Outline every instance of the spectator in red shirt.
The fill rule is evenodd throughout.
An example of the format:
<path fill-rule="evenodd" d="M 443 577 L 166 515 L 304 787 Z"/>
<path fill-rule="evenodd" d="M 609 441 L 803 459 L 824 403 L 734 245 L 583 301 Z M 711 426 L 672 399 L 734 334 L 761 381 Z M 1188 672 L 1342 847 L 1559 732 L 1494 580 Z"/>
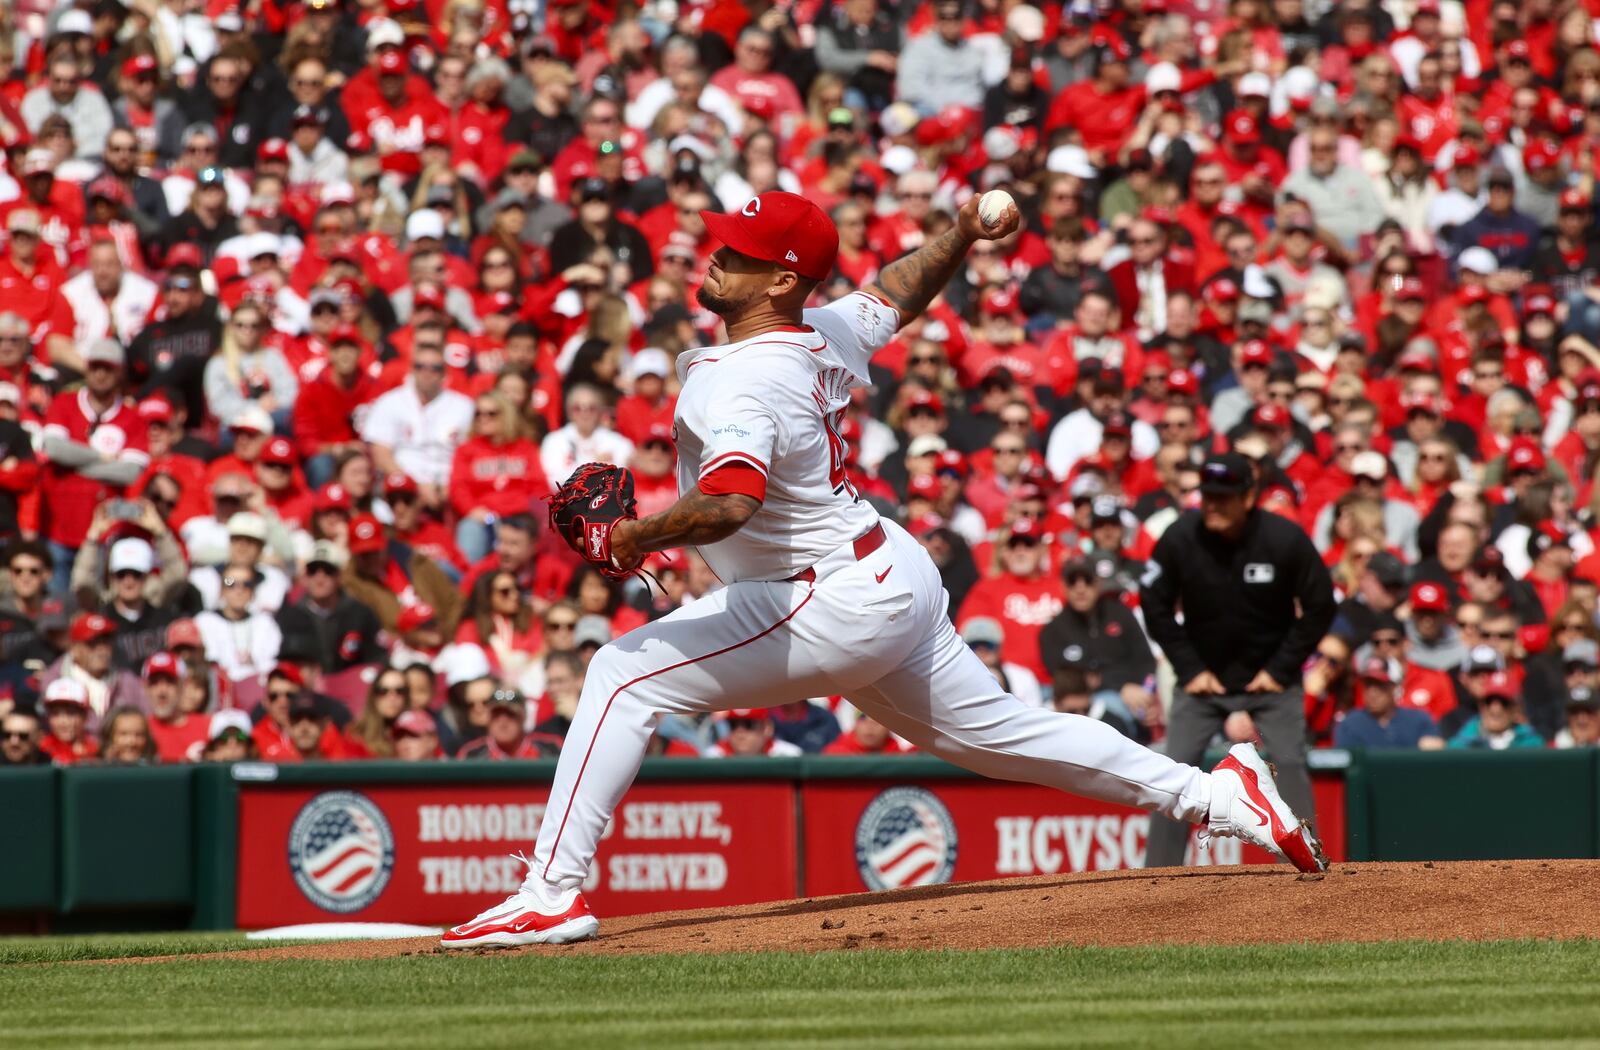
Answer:
<path fill-rule="evenodd" d="M 98 744 L 86 729 L 90 710 L 87 690 L 82 683 L 72 679 L 61 678 L 52 682 L 46 687 L 42 701 L 48 732 L 40 743 L 40 749 L 57 765 L 72 765 L 97 756 L 99 752 Z"/>
<path fill-rule="evenodd" d="M 633 379 L 633 391 L 619 400 L 614 411 L 614 429 L 636 445 L 644 443 L 655 424 L 665 423 L 670 427 L 674 418 L 676 396 L 667 393 L 666 384 L 672 370 L 671 361 L 665 351 L 651 346 L 635 353 L 627 368 Z"/>
<path fill-rule="evenodd" d="M 460 520 L 456 533 L 456 546 L 469 563 L 478 561 L 490 552 L 494 542 L 493 525 L 500 519 L 531 510 L 531 502 L 545 497 L 552 490 L 541 466 L 539 446 L 529 439 L 514 405 L 500 393 L 488 392 L 477 397 L 472 436 L 457 448 L 450 473 L 450 502 Z"/>
<path fill-rule="evenodd" d="M 354 326 L 343 326 L 334 330 L 328 345 L 327 366 L 313 379 L 302 385 L 293 408 L 293 432 L 299 454 L 303 459 L 307 481 L 319 488 L 332 478 L 336 458 L 340 453 L 360 447 L 359 430 L 364 410 L 381 392 L 379 382 L 360 366 L 368 345 Z"/>
<path fill-rule="evenodd" d="M 206 715 L 185 711 L 182 702 L 181 681 L 188 669 L 170 652 L 163 651 L 150 656 L 143 668 L 143 680 L 150 711 L 148 729 L 160 761 L 172 763 L 197 761 L 208 737 L 209 719 Z"/>
<path fill-rule="evenodd" d="M 848 732 L 841 735 L 823 749 L 821 753 L 828 755 L 885 755 L 906 754 L 912 750 L 894 737 L 888 728 L 865 713 L 858 712 L 856 719 Z"/>
<path fill-rule="evenodd" d="M 525 730 L 526 704 L 520 693 L 509 689 L 499 689 L 489 699 L 489 718 L 485 734 L 464 744 L 457 754 L 456 758 L 501 761 L 515 759 L 554 758 L 560 753 L 560 740 L 537 733 L 530 733 Z"/>
<path fill-rule="evenodd" d="M 974 617 L 990 617 L 1001 622 L 1006 636 L 1001 658 L 1025 667 L 1041 679 L 1046 673 L 1039 651 L 1038 634 L 1063 608 L 1066 593 L 1061 581 L 1048 571 L 1048 561 L 1041 546 L 1042 530 L 1038 523 L 1027 517 L 1014 521 L 1001 547 L 999 571 L 977 583 L 963 601 L 957 621 L 958 628 Z"/>

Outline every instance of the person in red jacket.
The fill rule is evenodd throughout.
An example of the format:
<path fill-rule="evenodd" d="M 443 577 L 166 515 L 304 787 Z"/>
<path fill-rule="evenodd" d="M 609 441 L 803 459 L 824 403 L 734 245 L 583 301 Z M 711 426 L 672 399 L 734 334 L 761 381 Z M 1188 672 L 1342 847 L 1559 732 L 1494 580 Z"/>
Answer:
<path fill-rule="evenodd" d="M 366 351 L 366 342 L 352 325 L 335 329 L 329 344 L 326 368 L 312 380 L 302 385 L 293 411 L 293 430 L 308 481 L 314 486 L 324 485 L 333 478 L 336 456 L 347 450 L 360 447 L 359 430 L 367 407 L 381 393 L 378 381 L 360 367 Z"/>
<path fill-rule="evenodd" d="M 371 141 L 384 169 L 406 177 L 420 172 L 422 151 L 432 129 L 437 132 L 447 127 L 450 117 L 448 110 L 434 97 L 426 82 L 410 73 L 409 61 L 401 49 L 384 47 L 378 50 L 375 63 L 376 92 L 370 96 L 363 92 L 359 102 L 352 103 L 348 86 L 343 101 L 353 132 L 363 135 Z M 352 81 L 351 88 L 369 71 L 365 71 Z"/>
<path fill-rule="evenodd" d="M 665 351 L 648 346 L 634 354 L 629 366 L 633 379 L 633 392 L 621 398 L 616 405 L 614 428 L 637 446 L 644 442 L 656 424 L 665 424 L 670 428 L 674 419 L 676 396 L 667 393 L 666 384 L 672 370 L 672 364 Z"/>
<path fill-rule="evenodd" d="M 58 678 L 46 687 L 42 703 L 49 731 L 40 742 L 40 749 L 59 765 L 71 765 L 98 755 L 98 743 L 86 732 L 90 707 L 87 689 L 81 682 L 71 678 Z"/>
<path fill-rule="evenodd" d="M 530 511 L 532 503 L 545 497 L 552 491 L 540 463 L 539 446 L 527 437 L 520 414 L 505 396 L 493 390 L 477 396 L 472 436 L 456 450 L 450 472 L 449 500 L 460 520 L 456 533 L 456 545 L 470 563 L 482 559 L 494 545 L 493 525 L 496 520 Z"/>
<path fill-rule="evenodd" d="M 859 713 L 849 732 L 842 734 L 823 749 L 822 754 L 833 755 L 885 755 L 910 753 L 912 749 L 893 736 L 887 727 L 864 713 Z"/>
<path fill-rule="evenodd" d="M 1005 632 L 1002 659 L 1025 667 L 1042 679 L 1047 673 L 1041 658 L 1038 641 L 1040 631 L 1064 608 L 1065 591 L 1061 580 L 1048 573 L 1042 543 L 1042 527 L 1031 518 L 1021 518 L 1012 523 L 1000 553 L 1001 571 L 974 584 L 962 604 L 956 626 L 959 630 L 969 619 L 988 616 L 1001 622 Z"/>
<path fill-rule="evenodd" d="M 181 684 L 187 672 L 184 664 L 168 651 L 154 653 L 145 663 L 143 670 L 145 693 L 150 708 L 148 724 L 160 761 L 174 763 L 197 760 L 208 738 L 210 720 L 206 715 L 184 711 Z"/>

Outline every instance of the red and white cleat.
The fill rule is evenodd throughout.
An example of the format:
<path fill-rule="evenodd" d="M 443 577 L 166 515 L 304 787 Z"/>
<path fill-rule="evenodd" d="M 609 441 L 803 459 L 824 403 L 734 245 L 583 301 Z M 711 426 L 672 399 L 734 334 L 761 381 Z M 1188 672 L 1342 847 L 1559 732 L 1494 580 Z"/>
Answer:
<path fill-rule="evenodd" d="M 1302 872 L 1320 872 L 1326 870 L 1328 862 L 1320 842 L 1307 825 L 1301 822 L 1282 799 L 1276 787 L 1271 770 L 1251 743 L 1233 745 L 1226 757 L 1212 771 L 1212 797 L 1209 824 L 1200 834 L 1201 845 L 1211 836 L 1232 836 L 1261 847 L 1287 860 Z"/>
<path fill-rule="evenodd" d="M 597 935 L 599 924 L 579 890 L 575 888 L 554 894 L 552 900 L 544 901 L 535 893 L 523 887 L 502 903 L 484 911 L 471 920 L 447 931 L 441 938 L 443 948 L 506 947 L 545 943 L 560 944 L 589 939 Z"/>

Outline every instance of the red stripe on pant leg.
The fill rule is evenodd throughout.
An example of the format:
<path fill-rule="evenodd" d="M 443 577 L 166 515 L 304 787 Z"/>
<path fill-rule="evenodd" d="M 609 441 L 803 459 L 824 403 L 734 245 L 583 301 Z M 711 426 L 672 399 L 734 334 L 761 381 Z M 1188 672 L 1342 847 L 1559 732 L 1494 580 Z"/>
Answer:
<path fill-rule="evenodd" d="M 814 589 L 787 615 L 756 635 L 706 655 L 685 660 L 647 673 L 629 681 L 618 687 L 609 698 L 592 735 L 577 777 L 574 783 L 555 839 L 552 844 L 551 856 L 542 875 L 546 879 L 570 814 L 573 803 L 599 733 L 614 701 L 621 693 L 632 686 L 656 676 L 682 667 L 711 659 L 752 643 L 766 636 L 792 619 L 809 601 L 814 594 Z"/>

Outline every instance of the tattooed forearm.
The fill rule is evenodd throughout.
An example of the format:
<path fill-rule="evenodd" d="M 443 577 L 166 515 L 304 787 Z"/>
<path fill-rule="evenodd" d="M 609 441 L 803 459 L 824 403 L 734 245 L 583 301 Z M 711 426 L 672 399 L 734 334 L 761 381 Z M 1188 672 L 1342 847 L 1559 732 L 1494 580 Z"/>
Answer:
<path fill-rule="evenodd" d="M 911 254 L 889 264 L 883 268 L 878 277 L 876 291 L 900 311 L 902 323 L 907 322 L 921 313 L 950 281 L 973 243 L 957 225 Z"/>
<path fill-rule="evenodd" d="M 744 525 L 760 506 L 760 502 L 753 497 L 737 493 L 707 495 L 696 487 L 689 490 L 667 509 L 633 522 L 620 523 L 613 535 L 613 550 L 622 562 L 624 553 L 633 559 L 650 552 L 685 546 L 696 546 L 714 543 L 731 535 Z M 619 541 L 624 550 L 618 551 Z"/>

